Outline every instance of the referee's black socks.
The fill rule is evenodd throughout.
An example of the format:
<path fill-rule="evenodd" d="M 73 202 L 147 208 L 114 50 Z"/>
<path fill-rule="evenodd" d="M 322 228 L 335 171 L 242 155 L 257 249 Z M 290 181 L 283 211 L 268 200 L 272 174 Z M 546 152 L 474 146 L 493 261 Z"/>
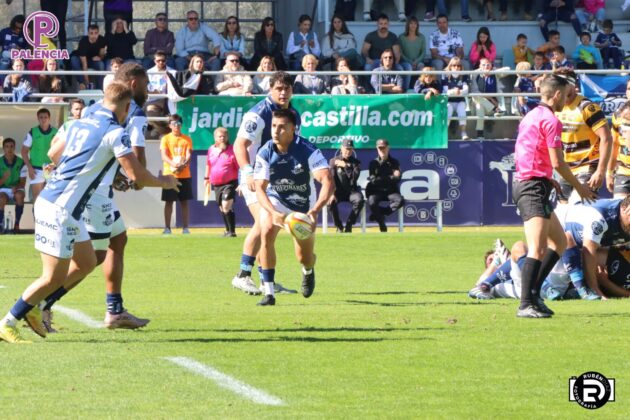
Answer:
<path fill-rule="evenodd" d="M 535 285 L 533 285 L 533 289 L 538 296 L 540 296 L 542 285 L 544 281 L 560 258 L 558 254 L 555 250 L 548 248 L 542 260 L 539 273 L 538 274 Z"/>
<path fill-rule="evenodd" d="M 526 257 L 521 270 L 521 298 L 520 309 L 524 309 L 533 304 L 532 299 L 532 290 L 536 283 L 537 278 L 541 268 L 541 261 L 530 257 Z"/>

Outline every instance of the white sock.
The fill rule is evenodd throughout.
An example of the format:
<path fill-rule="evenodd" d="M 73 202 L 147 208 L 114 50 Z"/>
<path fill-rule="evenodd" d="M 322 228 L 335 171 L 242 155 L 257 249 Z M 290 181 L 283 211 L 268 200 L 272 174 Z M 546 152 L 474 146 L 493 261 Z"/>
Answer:
<path fill-rule="evenodd" d="M 12 312 L 8 312 L 6 316 L 0 322 L 0 324 L 7 325 L 13 327 L 15 327 L 17 323 L 18 320 L 10 313 Z"/>
<path fill-rule="evenodd" d="M 305 275 L 313 274 L 312 273 L 313 271 L 312 267 L 311 269 L 306 269 L 303 265 L 302 270 Z"/>
<path fill-rule="evenodd" d="M 274 282 L 263 282 L 264 287 L 265 291 L 265 295 L 269 295 L 273 296 L 275 295 L 274 286 Z"/>

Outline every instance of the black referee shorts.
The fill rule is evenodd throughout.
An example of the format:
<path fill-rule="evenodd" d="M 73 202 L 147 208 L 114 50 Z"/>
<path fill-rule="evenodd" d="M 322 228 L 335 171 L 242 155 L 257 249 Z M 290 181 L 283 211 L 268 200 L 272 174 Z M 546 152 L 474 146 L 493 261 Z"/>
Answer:
<path fill-rule="evenodd" d="M 162 191 L 161 200 L 166 202 L 179 201 L 187 201 L 193 199 L 192 184 L 192 178 L 178 178 L 178 180 L 181 184 L 179 187 L 179 193 L 172 189 L 167 190 L 163 189 Z"/>
<path fill-rule="evenodd" d="M 236 194 L 236 190 L 238 186 L 238 182 L 239 181 L 235 180 L 228 183 L 214 186 L 215 192 L 216 201 L 220 206 L 223 201 L 234 200 Z"/>
<path fill-rule="evenodd" d="M 513 183 L 513 198 L 518 210 L 519 214 L 524 222 L 534 217 L 541 217 L 549 219 L 553 211 L 550 196 L 553 189 L 552 182 L 546 178 L 534 178 L 522 181 L 516 180 Z"/>

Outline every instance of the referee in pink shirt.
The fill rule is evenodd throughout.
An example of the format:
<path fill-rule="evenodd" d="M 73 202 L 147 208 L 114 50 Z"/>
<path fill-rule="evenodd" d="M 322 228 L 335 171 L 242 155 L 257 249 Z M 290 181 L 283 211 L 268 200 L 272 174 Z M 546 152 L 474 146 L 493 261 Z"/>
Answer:
<path fill-rule="evenodd" d="M 561 140 L 562 124 L 554 114 L 562 110 L 571 81 L 561 72 L 545 76 L 540 86 L 541 103 L 524 117 L 520 124 L 515 149 L 515 160 L 516 170 L 513 188 L 513 195 L 519 214 L 523 220 L 528 252 L 522 268 L 521 301 L 517 316 L 527 318 L 547 318 L 554 314 L 540 298 L 540 290 L 543 281 L 557 262 L 566 247 L 566 237 L 557 216 L 553 212 L 550 196 L 553 189 L 560 191 L 559 184 L 552 178 L 554 169 L 568 182 L 572 185 L 582 198 L 588 201 L 593 200 L 597 195 L 584 184 L 581 184 L 572 173 L 568 165 L 564 160 Z"/>
<path fill-rule="evenodd" d="M 238 183 L 238 171 L 239 167 L 233 150 L 233 146 L 229 144 L 228 130 L 219 126 L 214 132 L 215 144 L 208 149 L 205 174 L 204 179 L 205 186 L 212 185 L 215 191 L 215 197 L 224 220 L 225 228 L 224 237 L 236 237 L 235 228 L 235 214 L 233 210 L 233 205 Z"/>

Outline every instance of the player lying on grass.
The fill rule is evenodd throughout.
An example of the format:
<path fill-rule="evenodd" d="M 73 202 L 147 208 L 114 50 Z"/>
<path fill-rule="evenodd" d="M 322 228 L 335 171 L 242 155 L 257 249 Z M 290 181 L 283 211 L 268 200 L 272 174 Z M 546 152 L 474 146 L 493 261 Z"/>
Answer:
<path fill-rule="evenodd" d="M 69 266 L 79 266 L 88 273 L 96 267 L 96 257 L 84 222 L 81 216 L 95 188 L 111 166 L 118 162 L 132 180 L 142 186 L 177 189 L 177 180 L 171 176 L 154 177 L 140 163 L 133 153 L 128 136 L 120 125 L 128 114 L 132 93 L 127 85 L 114 81 L 106 90 L 102 109 L 92 115 L 73 124 L 68 133 L 66 144 L 59 165 L 36 201 L 34 207 L 35 229 L 35 248 L 40 251 L 43 269 L 42 275 L 27 288 L 0 323 L 0 339 L 12 343 L 24 343 L 16 324 L 20 320 L 25 319 L 27 323 L 38 335 L 45 337 L 47 332 L 42 322 L 41 311 L 36 305 L 66 281 Z"/>
<path fill-rule="evenodd" d="M 296 115 L 291 109 L 279 109 L 274 111 L 271 123 L 271 132 L 272 140 L 264 144 L 257 153 L 254 175 L 257 199 L 261 207 L 260 213 L 261 239 L 260 259 L 265 297 L 257 304 L 263 306 L 275 304 L 274 289 L 274 281 L 276 261 L 275 240 L 287 214 L 294 212 L 306 213 L 310 217 L 314 231 L 318 213 L 328 201 L 334 190 L 334 186 L 327 161 L 320 151 L 304 138 L 296 134 Z M 312 295 L 315 285 L 315 276 L 314 267 L 316 259 L 314 252 L 314 243 L 315 239 L 314 234 L 303 240 L 293 238 L 296 257 L 303 267 L 302 295 L 307 298 Z M 322 185 L 317 201 L 313 178 Z"/>

